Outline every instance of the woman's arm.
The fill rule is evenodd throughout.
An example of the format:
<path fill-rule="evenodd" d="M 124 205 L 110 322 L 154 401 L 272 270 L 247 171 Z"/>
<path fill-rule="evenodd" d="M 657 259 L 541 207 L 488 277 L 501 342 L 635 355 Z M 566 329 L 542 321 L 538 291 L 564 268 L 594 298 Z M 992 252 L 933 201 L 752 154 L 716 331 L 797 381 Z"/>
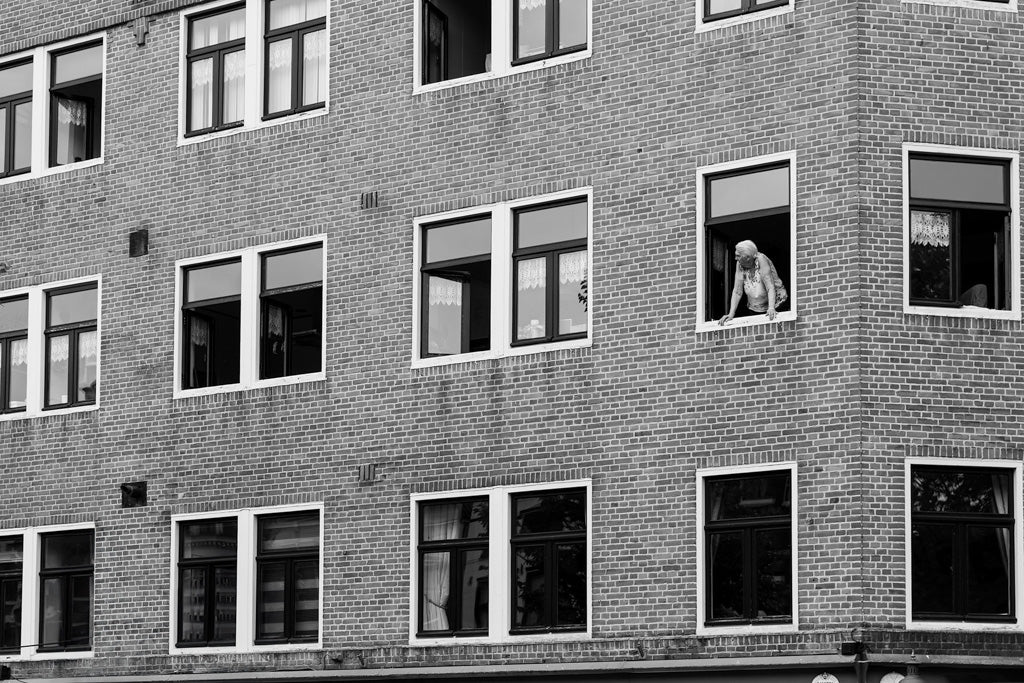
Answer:
<path fill-rule="evenodd" d="M 759 253 L 758 256 L 760 276 L 767 292 L 768 300 L 767 316 L 769 320 L 774 320 L 777 314 L 776 308 L 776 292 L 774 284 L 774 279 L 771 273 L 772 267 L 769 261 L 764 255 Z"/>
<path fill-rule="evenodd" d="M 743 294 L 742 274 L 740 265 L 737 263 L 734 279 L 734 285 L 731 297 L 731 303 L 729 313 L 719 320 L 719 325 L 723 325 L 734 317 Z"/>

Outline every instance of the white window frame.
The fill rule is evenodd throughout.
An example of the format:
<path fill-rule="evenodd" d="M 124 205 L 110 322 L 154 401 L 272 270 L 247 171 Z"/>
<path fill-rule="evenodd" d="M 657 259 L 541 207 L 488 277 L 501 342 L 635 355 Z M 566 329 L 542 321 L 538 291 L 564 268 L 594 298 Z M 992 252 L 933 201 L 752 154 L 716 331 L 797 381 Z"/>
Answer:
<path fill-rule="evenodd" d="M 1019 152 L 1015 151 L 930 144 L 902 143 L 902 223 L 903 265 L 902 304 L 904 313 L 946 317 L 1015 320 L 1021 320 L 1020 223 Z M 1010 162 L 1009 190 L 1010 194 L 1010 226 L 1011 238 L 1010 253 L 1007 258 L 1009 262 L 1011 287 L 1010 296 L 1011 310 L 999 310 L 970 307 L 957 308 L 937 306 L 922 306 L 910 304 L 910 183 L 909 157 L 914 153 L 924 153 L 954 156 L 996 159 Z"/>
<path fill-rule="evenodd" d="M 1021 511 L 1022 489 L 1022 475 L 1024 464 L 1010 460 L 920 457 L 908 457 L 904 464 L 904 507 L 905 622 L 907 630 L 956 632 L 1024 631 L 1024 564 L 1021 560 L 1021 555 L 1024 550 L 1024 525 Z M 994 468 L 1012 471 L 1013 481 L 1014 525 L 1013 529 L 1014 557 L 1013 583 L 1015 624 L 1000 623 L 927 620 L 914 620 L 912 614 L 912 512 L 911 508 L 912 494 L 911 470 L 913 466 L 937 466 L 967 469 L 976 467 L 985 468 Z"/>
<path fill-rule="evenodd" d="M 260 258 L 263 254 L 280 250 L 320 244 L 323 250 L 321 280 L 323 325 L 326 326 L 327 309 L 326 304 L 327 283 L 326 276 L 327 254 L 326 235 L 318 235 L 313 237 L 303 238 L 175 261 L 174 389 L 173 394 L 174 399 L 242 391 L 264 387 L 287 385 L 324 380 L 326 376 L 326 330 L 322 333 L 321 371 L 260 380 Z M 184 272 L 186 268 L 233 258 L 241 259 L 240 334 L 239 363 L 240 369 L 239 383 L 189 389 L 182 388 L 182 308 L 184 296 Z"/>
<path fill-rule="evenodd" d="M 412 494 L 410 501 L 410 544 L 409 645 L 419 647 L 488 644 L 521 644 L 551 642 L 577 642 L 592 639 L 593 613 L 592 567 L 593 563 L 593 499 L 591 478 L 575 480 Z M 510 634 L 511 620 L 511 494 L 565 490 L 574 488 L 586 488 L 587 562 L 587 625 L 585 630 L 568 633 Z M 420 581 L 418 555 L 419 506 L 423 502 L 463 499 L 472 497 L 487 497 L 489 513 L 488 544 L 489 561 L 488 592 L 488 635 L 465 637 L 417 637 Z"/>
<path fill-rule="evenodd" d="M 218 138 L 227 137 L 254 130 L 272 127 L 296 121 L 326 116 L 330 110 L 331 34 L 331 14 L 329 2 L 325 26 L 327 41 L 327 62 L 325 90 L 326 96 L 324 107 L 263 120 L 264 84 L 265 16 L 267 0 L 218 0 L 181 10 L 179 17 L 179 57 L 178 132 L 177 147 L 187 146 Z M 187 64 L 189 19 L 198 14 L 203 14 L 236 5 L 243 5 L 245 10 L 245 99 L 243 125 L 199 135 L 187 136 L 188 69 Z"/>
<path fill-rule="evenodd" d="M 31 148 L 31 171 L 0 179 L 0 185 L 4 185 L 68 172 L 103 164 L 107 129 L 106 114 L 108 102 L 107 53 L 107 33 L 98 33 L 71 39 L 0 57 L 0 68 L 12 63 L 31 59 L 32 69 L 32 125 Z M 96 158 L 50 167 L 50 85 L 52 70 L 52 53 L 98 41 L 103 46 L 101 112 L 99 154 Z"/>
<path fill-rule="evenodd" d="M 798 299 L 797 226 L 797 153 L 792 151 L 767 155 L 701 167 L 696 170 L 696 233 L 697 237 L 696 252 L 697 273 L 696 332 L 711 332 L 725 328 L 745 327 L 795 321 L 797 317 Z M 788 294 L 789 310 L 778 312 L 774 321 L 769 320 L 766 314 L 752 315 L 734 318 L 724 326 L 713 320 L 705 321 L 706 270 L 705 205 L 707 200 L 705 196 L 706 177 L 728 171 L 754 170 L 759 166 L 788 161 L 790 181 L 790 278 Z M 730 273 L 730 280 L 734 275 L 734 267 Z M 755 235 L 753 241 L 758 242 Z"/>
<path fill-rule="evenodd" d="M 797 462 L 787 462 L 755 464 L 715 468 L 704 468 L 696 470 L 696 557 L 697 581 L 696 591 L 697 609 L 696 636 L 705 636 L 796 633 L 799 629 L 799 607 L 798 598 L 800 590 L 799 582 L 800 550 L 798 543 L 798 493 Z M 791 574 L 791 607 L 792 621 L 787 624 L 752 624 L 717 626 L 706 626 L 706 595 L 707 571 L 705 551 L 705 479 L 730 475 L 773 472 L 788 471 L 790 476 Z"/>
<path fill-rule="evenodd" d="M 705 21 L 703 9 L 704 0 L 693 0 L 695 11 L 695 34 L 703 33 L 734 26 L 751 23 L 774 17 L 792 13 L 797 0 L 789 0 L 788 5 L 757 11 L 742 15 L 717 20 Z"/>
<path fill-rule="evenodd" d="M 588 187 L 510 201 L 478 206 L 415 218 L 413 225 L 413 309 L 412 368 L 420 368 L 450 365 L 504 357 L 544 353 L 562 349 L 583 348 L 592 346 L 593 330 L 594 275 L 593 258 L 593 190 Z M 588 276 L 587 336 L 583 338 L 512 347 L 512 267 L 514 210 L 558 201 L 584 198 L 587 202 L 587 242 Z M 492 227 L 491 240 L 491 317 L 490 333 L 491 346 L 489 350 L 435 357 L 421 357 L 421 274 L 424 226 L 439 222 L 490 214 Z"/>
<path fill-rule="evenodd" d="M 96 598 L 95 584 L 96 570 L 96 547 L 95 524 L 91 522 L 47 526 L 0 529 L 0 537 L 22 536 L 23 542 L 21 651 L 17 654 L 0 654 L 0 662 L 88 659 L 94 657 L 95 637 L 95 606 L 100 603 Z M 42 549 L 39 536 L 56 533 L 76 531 L 89 530 L 93 531 L 93 606 L 90 615 L 92 622 L 90 630 L 93 643 L 89 650 L 62 652 L 38 652 L 40 613 L 40 579 L 39 575 L 42 564 Z"/>
<path fill-rule="evenodd" d="M 1007 3 L 988 2 L 984 0 L 900 0 L 905 4 L 923 4 L 964 8 L 1001 12 L 1018 13 L 1018 0 L 1011 0 Z"/>
<path fill-rule="evenodd" d="M 514 44 L 513 40 L 514 20 L 512 7 L 509 0 L 489 0 L 491 5 L 491 71 L 429 84 L 422 84 L 422 52 L 423 0 L 412 0 L 414 12 L 413 34 L 413 94 L 417 94 L 441 90 L 466 84 L 498 79 L 512 75 L 529 72 L 587 59 L 592 56 L 593 36 L 593 0 L 587 0 L 587 47 L 580 51 L 513 66 Z"/>
<path fill-rule="evenodd" d="M 102 386 L 102 280 L 100 275 L 92 275 L 33 286 L 0 291 L 0 300 L 28 295 L 28 338 L 26 411 L 13 413 L 0 413 L 0 422 L 99 410 Z M 44 408 L 46 365 L 45 349 L 46 345 L 46 306 L 48 293 L 72 286 L 95 283 L 97 292 L 96 328 L 97 336 L 97 384 L 95 401 L 88 405 L 48 409 Z"/>
<path fill-rule="evenodd" d="M 311 503 L 201 512 L 171 515 L 170 592 L 169 633 L 168 650 L 170 655 L 200 655 L 240 653 L 260 653 L 323 650 L 324 613 L 324 503 Z M 256 558 L 258 546 L 257 517 L 317 511 L 320 519 L 319 576 L 318 637 L 316 643 L 255 644 L 257 586 L 256 581 Z M 238 528 L 236 579 L 236 642 L 235 646 L 177 647 L 178 572 L 180 523 L 185 522 L 227 518 L 237 519 Z"/>

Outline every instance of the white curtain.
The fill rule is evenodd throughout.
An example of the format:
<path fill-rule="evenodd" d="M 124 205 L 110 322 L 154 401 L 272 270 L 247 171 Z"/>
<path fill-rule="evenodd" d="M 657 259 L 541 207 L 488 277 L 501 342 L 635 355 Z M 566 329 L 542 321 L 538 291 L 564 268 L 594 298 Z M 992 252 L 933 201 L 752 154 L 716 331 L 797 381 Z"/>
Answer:
<path fill-rule="evenodd" d="M 272 113 L 286 110 L 291 108 L 292 43 L 290 39 L 275 42 L 270 44 L 269 49 L 268 112 Z"/>
<path fill-rule="evenodd" d="M 462 283 L 431 277 L 429 280 L 429 305 L 433 307 L 441 305 L 452 306 L 462 306 Z"/>
<path fill-rule="evenodd" d="M 326 16 L 326 0 L 277 0 L 271 6 L 270 28 L 274 29 L 301 23 Z"/>
<path fill-rule="evenodd" d="M 57 98 L 57 162 L 61 164 L 84 160 L 87 154 L 86 143 L 88 120 L 88 109 L 84 102 L 62 98 Z"/>
<path fill-rule="evenodd" d="M 538 258 L 540 259 L 520 260 L 518 263 L 518 280 L 517 285 L 518 291 L 522 292 L 532 289 L 542 288 L 546 286 L 546 258 Z"/>
<path fill-rule="evenodd" d="M 312 104 L 325 101 L 327 53 L 326 32 L 322 30 L 306 34 L 303 39 L 303 89 L 302 104 Z"/>
<path fill-rule="evenodd" d="M 213 91 L 212 87 L 213 71 L 213 62 L 211 58 L 192 62 L 191 69 L 190 95 L 191 99 L 191 117 L 190 126 L 191 130 L 201 130 L 212 126 L 212 106 Z"/>
<path fill-rule="evenodd" d="M 65 363 L 68 361 L 69 349 L 69 336 L 50 337 L 50 352 L 49 356 L 51 363 Z"/>
<path fill-rule="evenodd" d="M 545 7 L 546 0 L 519 0 L 519 7 L 521 11 L 527 11 Z"/>
<path fill-rule="evenodd" d="M 192 317 L 190 321 L 190 334 L 191 344 L 194 346 L 204 347 L 208 345 L 209 341 L 209 326 L 207 322 L 201 318 Z"/>
<path fill-rule="evenodd" d="M 20 339 L 11 342 L 10 349 L 11 358 L 10 362 L 12 366 L 27 365 L 27 358 L 28 344 L 26 339 Z"/>
<path fill-rule="evenodd" d="M 559 280 L 561 284 L 577 283 L 581 282 L 587 276 L 587 252 L 580 252 L 560 255 L 559 264 Z"/>
<path fill-rule="evenodd" d="M 223 123 L 241 121 L 244 117 L 245 87 L 245 50 L 240 50 L 224 55 L 223 74 L 224 85 L 223 102 Z"/>
<path fill-rule="evenodd" d="M 450 584 L 452 551 L 424 554 L 423 599 L 423 630 L 428 631 L 441 631 L 450 629 L 447 608 L 450 595 Z M 423 532 L 425 541 L 436 540 L 448 540 L 460 537 L 461 527 L 461 504 L 433 505 L 423 508 L 424 520 Z"/>
<path fill-rule="evenodd" d="M 948 247 L 950 243 L 951 214 L 939 212 L 911 211 L 911 243 L 922 246 Z"/>

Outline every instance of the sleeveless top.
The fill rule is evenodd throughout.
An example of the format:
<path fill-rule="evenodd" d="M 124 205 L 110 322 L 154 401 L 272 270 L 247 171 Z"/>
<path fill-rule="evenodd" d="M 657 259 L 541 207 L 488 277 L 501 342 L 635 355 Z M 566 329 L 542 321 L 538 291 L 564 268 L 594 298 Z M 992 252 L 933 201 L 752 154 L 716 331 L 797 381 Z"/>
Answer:
<path fill-rule="evenodd" d="M 768 307 L 768 293 L 760 274 L 760 259 L 755 259 L 755 264 L 753 269 L 749 269 L 741 268 L 743 276 L 743 286 L 747 302 L 747 307 L 752 311 L 760 313 L 766 312 Z"/>

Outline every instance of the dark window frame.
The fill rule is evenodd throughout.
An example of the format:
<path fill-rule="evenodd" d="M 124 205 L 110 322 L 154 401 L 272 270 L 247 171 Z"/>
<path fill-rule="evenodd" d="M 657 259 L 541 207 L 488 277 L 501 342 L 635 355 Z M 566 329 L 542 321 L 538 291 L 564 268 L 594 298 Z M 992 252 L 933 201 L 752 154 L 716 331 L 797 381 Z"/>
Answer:
<path fill-rule="evenodd" d="M 32 155 L 30 152 L 29 166 L 22 168 L 14 168 L 15 150 L 16 107 L 27 103 L 33 104 L 33 90 L 29 90 L 0 98 L 0 115 L 6 118 L 5 136 L 4 143 L 5 154 L 0 167 L 0 178 L 4 178 L 31 172 Z M 27 64 L 32 65 L 34 81 L 34 71 L 36 67 L 32 57 L 14 61 L 0 65 L 0 71 L 23 66 Z M 37 124 L 33 119 L 32 124 Z"/>
<path fill-rule="evenodd" d="M 185 537 L 182 532 L 185 526 L 192 524 L 210 524 L 220 522 L 234 522 L 236 526 L 236 544 L 238 531 L 238 521 L 236 517 L 229 516 L 222 518 L 184 520 L 178 522 L 177 575 L 177 596 L 176 635 L 175 648 L 196 648 L 216 646 L 235 646 L 237 637 L 230 640 L 214 640 L 213 635 L 217 609 L 216 590 L 217 569 L 232 568 L 236 569 L 236 590 L 237 584 L 238 555 L 236 546 L 235 554 L 212 558 L 208 557 L 185 559 L 184 554 Z M 205 641 L 181 641 L 183 631 L 184 575 L 187 570 L 201 569 L 205 572 L 207 580 L 204 608 L 205 619 L 203 628 L 205 637 Z M 236 630 L 239 625 L 236 619 Z"/>
<path fill-rule="evenodd" d="M 714 627 L 744 625 L 782 625 L 793 624 L 796 616 L 790 606 L 790 614 L 767 617 L 756 617 L 758 581 L 756 543 L 755 533 L 765 531 L 786 531 L 790 540 L 790 584 L 791 596 L 796 594 L 796 570 L 794 554 L 796 549 L 792 543 L 793 515 L 792 503 L 788 515 L 780 515 L 719 520 L 710 520 L 707 508 L 711 483 L 750 479 L 752 475 L 785 473 L 789 480 L 788 484 L 792 493 L 794 485 L 794 471 L 788 468 L 768 470 L 758 473 L 745 472 L 732 474 L 704 476 L 702 480 L 705 509 L 701 511 L 703 516 L 704 562 L 704 575 L 701 579 L 704 583 L 704 627 Z M 738 618 L 713 618 L 714 613 L 712 539 L 713 534 L 741 533 L 743 553 L 744 614 Z M 791 503 L 794 496 L 790 493 Z"/>
<path fill-rule="evenodd" d="M 322 551 L 323 516 L 320 510 L 303 510 L 294 512 L 259 514 L 254 517 L 255 537 L 254 557 L 255 561 L 255 593 L 253 605 L 254 627 L 253 645 L 315 643 L 320 639 L 319 622 L 317 634 L 310 636 L 296 636 L 294 632 L 296 623 L 296 585 L 295 572 L 297 565 L 313 562 L 317 565 L 318 585 L 318 621 L 322 616 L 322 601 L 324 585 L 323 574 L 320 568 L 320 558 Z M 311 517 L 315 515 L 318 521 L 319 532 L 316 549 L 290 549 L 278 551 L 264 551 L 260 547 L 262 525 L 264 520 L 288 517 Z M 265 564 L 284 562 L 285 566 L 283 621 L 284 636 L 276 638 L 260 637 L 259 631 L 260 597 L 260 588 Z"/>
<path fill-rule="evenodd" d="M 424 541 L 424 521 L 423 508 L 432 505 L 470 504 L 480 502 L 488 506 L 490 503 L 488 495 L 445 499 L 422 500 L 418 503 L 417 548 L 418 556 L 417 565 L 419 594 L 416 601 L 417 621 L 417 629 L 416 636 L 430 638 L 487 636 L 489 631 L 488 627 L 477 629 L 461 629 L 462 593 L 457 589 L 461 584 L 464 562 L 457 562 L 452 558 L 461 557 L 464 553 L 482 550 L 489 553 L 491 528 L 486 537 L 478 538 Z M 458 625 L 452 629 L 428 631 L 423 628 L 422 596 L 424 581 L 424 555 L 448 551 L 450 566 L 455 569 L 449 574 L 449 600 L 456 602 L 451 610 Z"/>
<path fill-rule="evenodd" d="M 519 248 L 519 218 L 521 214 L 576 204 L 583 204 L 589 208 L 589 197 L 576 197 L 562 200 L 512 208 L 512 263 L 510 288 L 512 293 L 510 337 L 509 342 L 511 347 L 517 347 L 587 338 L 590 333 L 589 326 L 587 331 L 582 332 L 559 334 L 557 325 L 560 318 L 558 307 L 559 303 L 559 257 L 564 254 L 583 252 L 587 253 L 588 273 L 590 265 L 589 244 L 589 224 L 587 227 L 588 237 L 580 239 L 543 244 L 525 248 Z M 521 340 L 517 339 L 517 320 L 519 296 L 517 283 L 518 265 L 520 261 L 536 259 L 542 256 L 546 258 L 545 273 L 545 336 Z"/>
<path fill-rule="evenodd" d="M 258 312 L 260 323 L 258 343 L 259 347 L 259 367 L 257 381 L 268 379 L 277 379 L 281 377 L 265 377 L 267 360 L 264 339 L 268 325 L 269 311 L 265 300 L 278 295 L 319 289 L 321 306 L 318 330 L 321 346 L 321 367 L 314 372 L 292 373 L 292 354 L 286 356 L 286 369 L 283 377 L 292 377 L 302 374 L 312 374 L 323 372 L 324 316 L 323 302 L 324 282 L 323 272 L 318 274 L 319 280 L 270 289 L 265 289 L 267 259 L 274 256 L 321 249 L 322 258 L 326 256 L 323 241 L 276 250 L 259 251 L 257 255 L 259 262 L 259 271 Z M 288 341 L 292 337 L 287 330 L 284 336 Z"/>
<path fill-rule="evenodd" d="M 242 121 L 223 123 L 223 75 L 224 61 L 228 55 L 246 48 L 246 36 L 236 39 L 196 49 L 191 49 L 193 23 L 198 20 L 246 8 L 246 2 L 188 15 L 187 19 L 185 73 L 185 130 L 184 137 L 193 137 L 244 126 L 244 108 Z M 212 125 L 206 128 L 192 129 L 192 90 L 191 86 L 193 69 L 193 63 L 211 58 L 213 62 L 212 83 L 213 96 L 212 109 Z"/>
<path fill-rule="evenodd" d="M 208 383 L 202 386 L 192 386 L 189 377 L 191 366 L 187 363 L 191 341 L 191 322 L 193 318 L 209 321 L 209 317 L 198 311 L 209 306 L 238 302 L 241 317 L 243 283 L 240 279 L 240 294 L 188 302 L 188 276 L 191 271 L 238 262 L 241 270 L 242 256 L 234 256 L 226 258 L 191 264 L 182 266 L 182 290 L 181 313 L 182 337 L 180 346 L 181 360 L 180 374 L 181 391 L 230 386 L 240 383 L 241 377 L 235 382 L 227 384 L 218 384 L 212 369 L 211 359 L 214 346 L 214 326 L 207 322 L 209 332 L 206 371 Z M 241 347 L 235 350 L 240 370 L 242 361 Z M 240 329 L 240 335 L 244 332 Z"/>
<path fill-rule="evenodd" d="M 79 341 L 82 334 L 98 331 L 99 307 L 100 307 L 98 285 L 95 281 L 81 284 L 44 290 L 45 304 L 43 359 L 44 371 L 43 411 L 94 405 L 96 401 L 96 393 L 89 399 L 77 400 L 78 391 L 82 388 L 78 386 Z M 97 290 L 97 307 L 96 316 L 89 320 L 53 326 L 49 324 L 52 296 L 81 291 L 86 291 L 91 289 Z M 51 369 L 50 358 L 51 338 L 68 335 L 68 402 L 56 404 L 49 403 L 49 393 Z M 99 376 L 97 372 L 97 386 L 99 383 Z M 99 358 L 99 348 L 97 348 L 97 358 Z"/>
<path fill-rule="evenodd" d="M 39 595 L 38 652 L 60 652 L 87 651 L 92 650 L 93 622 L 95 607 L 94 573 L 95 557 L 95 532 L 91 529 L 86 530 L 72 530 L 39 534 L 40 551 L 39 576 Z M 45 584 L 47 579 L 58 579 L 62 582 L 64 597 L 62 623 L 65 633 L 70 632 L 73 595 L 70 585 L 72 579 L 88 577 L 92 586 L 91 593 L 93 603 L 90 612 L 89 641 L 84 645 L 72 645 L 64 641 L 54 645 L 44 645 L 44 631 L 46 623 L 43 617 L 45 610 Z M 55 569 L 45 569 L 46 540 L 54 537 L 75 535 L 88 536 L 92 545 L 92 564 Z"/>
<path fill-rule="evenodd" d="M 711 0 L 701 0 L 703 3 L 703 22 L 710 22 L 748 14 L 755 14 L 758 12 L 777 7 L 789 5 L 791 0 L 776 0 L 758 5 L 757 0 L 742 0 L 742 4 L 741 9 L 711 14 Z"/>
<path fill-rule="evenodd" d="M 590 41 L 559 49 L 558 44 L 560 36 L 559 0 L 548 0 L 545 4 L 545 52 L 523 58 L 518 56 L 520 30 L 517 11 L 518 0 L 512 0 L 509 4 L 511 12 L 512 34 L 512 55 L 511 66 L 517 66 L 577 52 L 585 51 Z M 588 38 L 590 20 L 591 0 L 587 0 Z"/>
<path fill-rule="evenodd" d="M 1002 213 L 1007 220 L 1013 214 L 1010 182 L 1012 166 L 1012 159 L 1002 157 L 972 156 L 968 154 L 920 152 L 912 151 L 907 154 L 907 224 L 905 229 L 908 269 L 905 275 L 907 279 L 907 303 L 912 306 L 959 308 L 963 306 L 956 293 L 964 291 L 960 273 L 961 211 L 985 211 L 994 214 Z M 1003 167 L 1003 191 L 1005 200 L 1003 204 L 941 200 L 937 199 L 915 199 L 912 194 L 912 163 L 917 160 L 974 164 Z M 947 213 L 951 214 L 950 237 L 950 295 L 948 299 L 932 299 L 914 298 L 911 294 L 909 263 L 912 233 L 912 215 L 915 210 L 933 213 Z M 1011 239 L 1003 245 L 1003 266 L 1006 271 L 1006 288 L 1003 308 L 992 308 L 987 310 L 1012 310 L 1011 267 L 1013 256 Z"/>
<path fill-rule="evenodd" d="M 423 22 L 421 38 L 422 46 L 421 53 L 421 85 L 428 85 L 449 80 L 448 73 L 448 16 L 443 12 L 430 0 L 422 0 Z M 430 79 L 430 56 L 431 52 L 430 35 L 430 27 L 432 20 L 437 20 L 442 28 L 441 44 L 439 50 L 439 57 L 440 77 L 434 80 Z"/>
<path fill-rule="evenodd" d="M 322 101 L 303 105 L 301 101 L 304 72 L 303 39 L 307 34 L 321 30 L 325 31 L 325 45 L 328 67 L 330 62 L 329 36 L 326 35 L 326 16 L 270 30 L 270 0 L 265 0 L 264 5 L 264 23 L 265 29 L 263 49 L 263 121 L 265 121 L 326 107 L 326 99 Z M 268 112 L 270 92 L 269 82 L 270 76 L 270 47 L 272 43 L 291 38 L 292 47 L 290 108 L 272 113 Z"/>
<path fill-rule="evenodd" d="M 557 625 L 558 585 L 557 551 L 559 546 L 582 545 L 587 561 L 588 575 L 590 558 L 587 549 L 591 523 L 589 505 L 589 490 L 586 486 L 565 488 L 516 491 L 509 494 L 507 502 L 509 511 L 509 554 L 508 599 L 510 615 L 516 615 L 517 597 L 515 586 L 517 548 L 544 546 L 545 599 L 544 604 L 544 624 L 539 626 L 514 626 L 514 616 L 509 626 L 509 635 L 525 635 L 549 633 L 570 633 L 587 631 L 588 624 Z M 516 533 L 515 504 L 518 498 L 575 493 L 583 496 L 584 506 L 584 530 L 529 533 Z M 588 593 L 587 598 L 589 604 L 590 597 Z"/>
<path fill-rule="evenodd" d="M 987 513 L 926 512 L 910 510 L 910 537 L 908 541 L 913 549 L 913 529 L 918 523 L 933 526 L 949 526 L 954 528 L 953 587 L 954 611 L 950 613 L 915 611 L 913 605 L 913 586 L 908 597 L 912 619 L 916 621 L 949 622 L 1019 623 L 1016 613 L 1016 569 L 1017 555 L 1015 527 L 1018 523 L 1015 505 L 1016 471 L 1011 468 L 959 465 L 954 466 L 923 464 L 912 464 L 909 471 L 910 477 L 908 495 L 913 499 L 914 472 L 933 471 L 962 472 L 969 469 L 973 474 L 1001 474 L 1007 476 L 1010 484 L 1007 514 Z M 970 581 L 967 565 L 967 530 L 972 527 L 1007 529 L 1009 539 L 1009 569 L 1007 573 L 1010 598 L 1008 602 L 1009 613 L 1005 615 L 983 614 L 971 614 L 966 609 L 967 594 Z M 914 565 L 910 562 L 909 573 L 912 581 Z"/>
<path fill-rule="evenodd" d="M 47 128 L 49 167 L 53 168 L 95 159 L 102 157 L 103 113 L 105 104 L 102 100 L 103 96 L 103 82 L 105 78 L 105 64 L 100 73 L 56 84 L 56 64 L 58 57 L 98 46 L 103 46 L 105 59 L 105 45 L 102 38 L 47 52 L 49 60 L 49 79 L 48 90 L 50 98 L 49 124 Z M 55 132 L 55 126 L 58 119 L 58 95 L 56 91 L 97 82 L 98 80 L 100 91 L 100 100 L 82 100 L 86 105 L 89 122 L 96 120 L 98 132 L 94 134 L 91 125 L 86 128 L 86 157 L 80 161 L 61 164 L 57 160 L 57 136 Z"/>
<path fill-rule="evenodd" d="M 5 539 L 17 538 L 21 540 L 23 553 L 21 562 L 17 564 L 13 563 L 0 563 L 0 617 L 6 621 L 6 608 L 10 600 L 10 596 L 12 591 L 17 593 L 17 599 L 18 609 L 23 611 L 25 601 L 23 592 L 24 584 L 23 580 L 25 567 L 24 548 L 24 535 L 5 536 Z M 22 613 L 16 616 L 18 643 L 12 644 L 3 642 L 3 631 L 0 629 L 0 654 L 19 654 L 21 647 L 21 637 Z"/>
<path fill-rule="evenodd" d="M 9 407 L 10 399 L 11 371 L 11 346 L 14 342 L 22 340 L 28 341 L 28 327 L 20 330 L 4 332 L 0 332 L 0 414 L 6 414 L 26 412 L 27 406 L 15 408 Z M 5 298 L 1 301 L 12 301 L 22 299 L 28 301 L 28 294 Z"/>

